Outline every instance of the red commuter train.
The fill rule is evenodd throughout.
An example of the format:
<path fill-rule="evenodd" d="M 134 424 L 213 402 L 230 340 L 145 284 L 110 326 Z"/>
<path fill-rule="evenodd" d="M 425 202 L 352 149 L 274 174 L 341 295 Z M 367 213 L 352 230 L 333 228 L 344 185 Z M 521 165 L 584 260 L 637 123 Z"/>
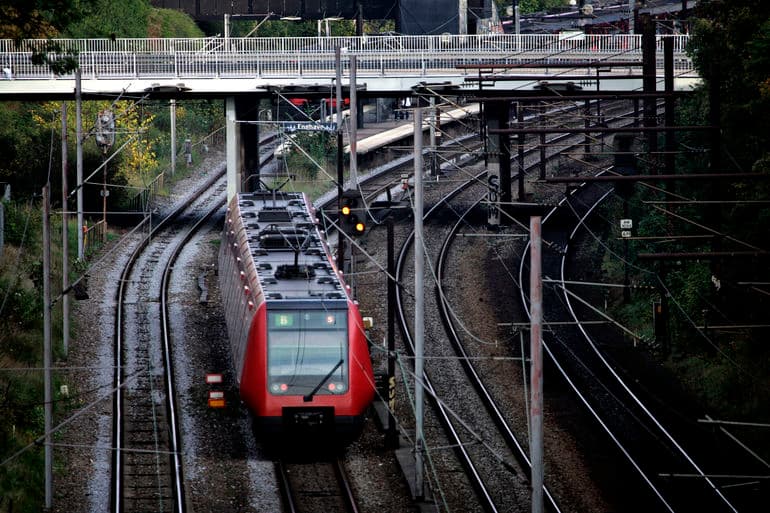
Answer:
<path fill-rule="evenodd" d="M 307 197 L 302 193 L 260 190 L 235 196 L 228 205 L 219 256 L 219 278 L 233 360 L 242 400 L 253 414 L 259 431 L 267 435 L 293 434 L 299 432 L 323 433 L 341 440 L 350 440 L 360 432 L 366 412 L 374 396 L 373 371 L 361 316 L 336 268 Z"/>

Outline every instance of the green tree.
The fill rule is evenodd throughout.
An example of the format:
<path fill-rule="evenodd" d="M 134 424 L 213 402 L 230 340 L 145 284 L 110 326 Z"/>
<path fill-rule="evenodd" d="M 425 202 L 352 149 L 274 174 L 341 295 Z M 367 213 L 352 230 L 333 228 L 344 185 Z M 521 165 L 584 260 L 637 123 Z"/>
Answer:
<path fill-rule="evenodd" d="M 83 16 L 91 7 L 94 0 L 4 0 L 0 6 L 0 38 L 13 39 L 21 51 L 32 51 L 32 63 L 42 65 L 48 65 L 53 72 L 59 74 L 65 74 L 78 67 L 73 52 L 64 51 L 52 38 L 59 36 L 64 28 Z M 32 43 L 29 39 L 43 40 Z"/>
<path fill-rule="evenodd" d="M 24 194 L 39 191 L 42 186 L 44 174 L 47 170 L 50 138 L 50 133 L 33 122 L 29 104 L 21 103 L 2 103 L 0 107 L 0 156 L 0 181 L 11 183 L 14 191 Z"/>
<path fill-rule="evenodd" d="M 520 14 L 527 14 L 537 12 L 546 11 L 558 8 L 562 8 L 569 5 L 569 0 L 519 0 Z M 499 11 L 503 16 L 505 13 L 507 8 L 513 6 L 513 0 L 495 0 Z"/>
<path fill-rule="evenodd" d="M 724 136 L 727 150 L 742 169 L 749 170 L 766 155 L 770 136 L 770 2 L 759 0 L 702 0 L 697 7 L 697 17 L 693 26 L 693 36 L 689 48 L 696 67 L 707 88 L 717 83 L 722 106 L 720 123 Z"/>
<path fill-rule="evenodd" d="M 156 9 L 151 6 L 149 0 L 122 0 L 118 2 L 111 0 L 91 0 L 96 3 L 88 15 L 69 25 L 66 30 L 66 36 L 74 38 L 117 38 L 202 37 L 202 31 L 198 28 L 190 17 L 180 12 L 167 9 Z"/>

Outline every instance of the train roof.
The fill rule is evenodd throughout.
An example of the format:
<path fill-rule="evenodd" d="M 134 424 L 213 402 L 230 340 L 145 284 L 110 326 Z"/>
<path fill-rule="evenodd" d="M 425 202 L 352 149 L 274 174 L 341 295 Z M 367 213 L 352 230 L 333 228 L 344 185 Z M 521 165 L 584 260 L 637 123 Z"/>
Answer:
<path fill-rule="evenodd" d="M 304 193 L 259 190 L 251 193 L 238 194 L 238 208 L 259 282 L 268 302 L 279 301 L 288 307 L 288 302 L 307 306 L 309 301 L 322 301 L 327 307 L 346 306 L 348 297 L 343 283 L 337 274 L 316 219 L 308 207 Z"/>

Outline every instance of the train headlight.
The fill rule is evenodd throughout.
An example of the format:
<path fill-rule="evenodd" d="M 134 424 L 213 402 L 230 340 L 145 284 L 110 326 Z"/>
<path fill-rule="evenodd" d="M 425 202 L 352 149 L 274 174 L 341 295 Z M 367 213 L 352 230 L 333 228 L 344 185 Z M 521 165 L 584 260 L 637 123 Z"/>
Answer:
<path fill-rule="evenodd" d="M 328 388 L 330 392 L 339 394 L 343 393 L 345 389 L 345 385 L 342 383 L 335 383 L 333 382 L 328 385 Z"/>
<path fill-rule="evenodd" d="M 288 385 L 284 383 L 273 383 L 270 387 L 271 391 L 276 394 L 285 393 L 288 389 Z"/>

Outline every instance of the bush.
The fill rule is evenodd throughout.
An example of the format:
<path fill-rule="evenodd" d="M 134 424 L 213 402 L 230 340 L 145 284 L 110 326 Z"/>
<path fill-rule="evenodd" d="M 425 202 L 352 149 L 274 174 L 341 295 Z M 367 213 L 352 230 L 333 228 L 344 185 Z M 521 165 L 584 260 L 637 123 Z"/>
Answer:
<path fill-rule="evenodd" d="M 20 246 L 30 244 L 30 241 L 39 239 L 39 235 L 41 224 L 42 213 L 38 210 L 27 204 L 18 204 L 14 202 L 4 202 L 5 220 L 5 244 Z"/>

